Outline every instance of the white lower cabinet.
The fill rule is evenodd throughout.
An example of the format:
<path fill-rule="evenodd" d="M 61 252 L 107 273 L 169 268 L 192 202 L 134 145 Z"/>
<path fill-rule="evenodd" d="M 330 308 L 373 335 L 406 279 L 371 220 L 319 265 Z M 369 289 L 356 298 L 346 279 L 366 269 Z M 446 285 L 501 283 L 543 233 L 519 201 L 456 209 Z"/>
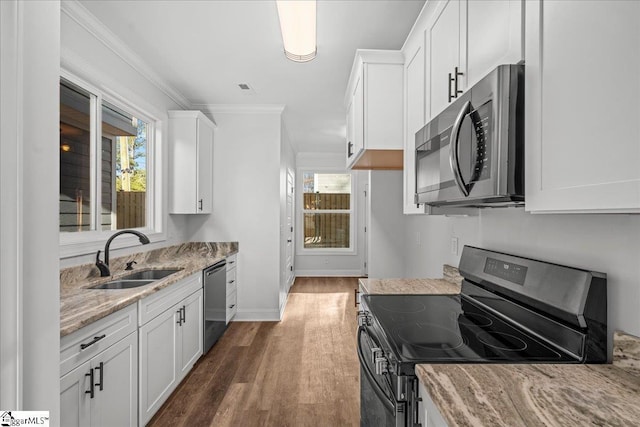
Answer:
<path fill-rule="evenodd" d="M 140 349 L 139 365 L 140 369 L 140 382 L 139 386 L 140 408 L 139 417 L 141 426 L 147 423 L 166 400 L 202 354 L 203 348 L 202 340 L 203 334 L 203 293 L 200 286 L 197 290 L 140 327 L 139 331 Z M 170 298 L 177 293 L 173 291 L 173 295 L 161 296 L 161 298 Z M 185 281 L 190 282 L 189 277 Z"/>
<path fill-rule="evenodd" d="M 61 425 L 82 427 L 91 426 L 137 426 L 137 372 L 138 338 L 137 333 L 133 332 L 129 335 L 66 374 L 62 376 L 60 397 L 61 411 Z"/>
<path fill-rule="evenodd" d="M 423 427 L 447 427 L 448 425 L 438 410 L 435 404 L 429 395 L 426 389 L 422 383 L 419 383 L 419 395 L 420 399 L 418 405 L 418 422 Z"/>

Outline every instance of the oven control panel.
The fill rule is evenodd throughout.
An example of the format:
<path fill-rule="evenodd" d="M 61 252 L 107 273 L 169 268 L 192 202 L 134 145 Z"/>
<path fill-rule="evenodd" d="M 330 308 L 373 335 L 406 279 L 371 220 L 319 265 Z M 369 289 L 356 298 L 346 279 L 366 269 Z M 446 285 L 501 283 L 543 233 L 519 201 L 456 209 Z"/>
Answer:
<path fill-rule="evenodd" d="M 488 257 L 485 264 L 484 272 L 491 275 L 508 281 L 522 286 L 524 284 L 528 268 L 514 263 L 503 261 Z"/>

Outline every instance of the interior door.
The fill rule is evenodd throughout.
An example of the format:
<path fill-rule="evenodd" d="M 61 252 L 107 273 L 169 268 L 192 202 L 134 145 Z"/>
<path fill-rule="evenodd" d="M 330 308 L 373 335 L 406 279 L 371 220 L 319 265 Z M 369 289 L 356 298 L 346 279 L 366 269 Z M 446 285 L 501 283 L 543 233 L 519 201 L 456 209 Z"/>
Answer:
<path fill-rule="evenodd" d="M 294 267 L 294 202 L 294 181 L 295 183 L 294 173 L 291 169 L 287 169 L 287 186 L 286 209 L 286 249 L 286 273 L 288 290 L 292 285 L 295 278 Z"/>

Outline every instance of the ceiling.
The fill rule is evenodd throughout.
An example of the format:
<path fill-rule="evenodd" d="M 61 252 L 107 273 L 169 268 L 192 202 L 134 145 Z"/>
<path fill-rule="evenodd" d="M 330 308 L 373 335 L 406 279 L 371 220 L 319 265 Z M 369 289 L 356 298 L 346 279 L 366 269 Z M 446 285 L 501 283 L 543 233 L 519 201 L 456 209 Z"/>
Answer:
<path fill-rule="evenodd" d="M 240 1 L 159 1 L 149 0 L 127 1 L 91 1 L 80 2 L 131 48 L 170 85 L 196 106 L 200 104 L 277 104 L 285 106 L 284 121 L 297 152 L 344 152 L 346 129 L 344 94 L 356 49 L 400 49 L 423 5 L 425 0 L 366 1 L 317 0 L 317 58 L 307 63 L 296 63 L 286 59 L 283 49 L 275 0 Z M 246 82 L 253 90 L 247 94 L 237 86 Z"/>

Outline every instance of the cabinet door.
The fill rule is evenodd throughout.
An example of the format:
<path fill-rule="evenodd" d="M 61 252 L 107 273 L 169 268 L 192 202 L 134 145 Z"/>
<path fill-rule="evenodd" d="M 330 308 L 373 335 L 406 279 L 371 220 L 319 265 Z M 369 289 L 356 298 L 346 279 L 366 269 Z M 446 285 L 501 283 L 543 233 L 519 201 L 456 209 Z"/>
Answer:
<path fill-rule="evenodd" d="M 354 90 L 352 105 L 353 104 L 353 150 L 354 155 L 350 158 L 350 162 L 353 162 L 364 148 L 364 91 L 363 76 L 361 72 L 357 80 Z"/>
<path fill-rule="evenodd" d="M 91 400 L 91 426 L 136 426 L 138 410 L 138 371 L 137 367 L 138 359 L 138 338 L 137 333 L 133 333 L 115 344 L 93 359 L 91 363 L 94 372 L 95 398 Z"/>
<path fill-rule="evenodd" d="M 61 418 L 60 425 L 67 427 L 85 427 L 90 425 L 91 396 L 85 391 L 89 391 L 91 386 L 90 379 L 88 375 L 91 369 L 90 362 L 86 362 L 63 376 L 60 383 L 60 409 Z"/>
<path fill-rule="evenodd" d="M 414 203 L 415 183 L 415 133 L 423 127 L 425 123 L 425 77 L 424 38 L 421 36 L 421 43 L 412 51 L 407 54 L 405 69 L 406 83 L 406 131 L 404 151 L 404 170 L 403 174 L 404 192 L 404 214 L 424 213 L 424 208 L 420 208 Z"/>
<path fill-rule="evenodd" d="M 353 97 L 347 109 L 347 130 L 346 153 L 346 158 L 347 164 L 349 164 L 354 155 L 354 120 Z"/>
<path fill-rule="evenodd" d="M 461 12 L 466 3 L 456 0 L 447 0 L 438 5 L 434 19 L 428 27 L 427 32 L 427 42 L 428 56 L 427 67 L 429 100 L 427 113 L 429 117 L 433 117 L 442 111 L 449 103 L 449 89 L 454 92 L 454 84 L 449 82 L 449 74 L 454 72 L 455 67 L 458 67 L 459 71 L 465 73 L 461 62 L 460 47 L 462 39 L 461 34 Z M 458 77 L 458 89 L 463 90 L 464 76 Z"/>
<path fill-rule="evenodd" d="M 139 361 L 140 379 L 139 389 L 140 403 L 139 415 L 140 419 L 140 425 L 144 425 L 160 407 L 173 390 L 177 384 L 176 372 L 177 360 L 177 336 L 179 315 L 177 311 L 179 307 L 176 305 L 143 326 L 139 329 L 140 353 Z"/>
<path fill-rule="evenodd" d="M 526 116 L 526 210 L 537 212 L 640 212 L 640 128 L 637 123 L 640 116 L 640 24 L 640 1 L 583 2 L 561 1 L 527 1 L 525 112 Z"/>
<path fill-rule="evenodd" d="M 178 358 L 179 363 L 178 380 L 182 379 L 189 371 L 202 354 L 203 350 L 203 292 L 201 290 L 184 299 L 179 305 L 184 308 L 183 321 L 178 333 L 179 341 L 178 350 L 180 354 Z"/>
<path fill-rule="evenodd" d="M 467 72 L 466 85 L 470 87 L 499 65 L 504 64 L 515 64 L 523 59 L 523 27 L 522 22 L 523 0 L 472 0 L 467 2 L 467 33 L 466 42 L 467 62 L 466 66 Z"/>
<path fill-rule="evenodd" d="M 213 150 L 214 130 L 200 119 L 197 119 L 197 133 L 198 137 L 197 148 L 197 194 L 196 198 L 197 204 L 195 208 L 197 213 L 211 213 L 213 206 Z"/>

